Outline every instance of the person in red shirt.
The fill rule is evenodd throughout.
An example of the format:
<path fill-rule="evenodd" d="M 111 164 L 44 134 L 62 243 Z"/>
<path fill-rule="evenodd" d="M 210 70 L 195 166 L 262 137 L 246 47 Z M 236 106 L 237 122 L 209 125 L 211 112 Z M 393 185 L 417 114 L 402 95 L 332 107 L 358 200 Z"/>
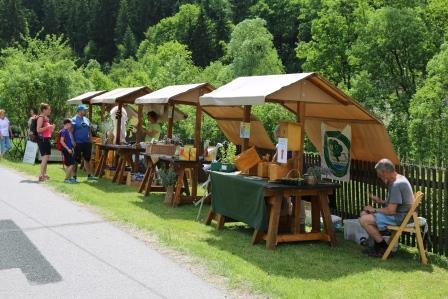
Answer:
<path fill-rule="evenodd" d="M 42 182 L 49 179 L 49 177 L 47 174 L 47 166 L 48 162 L 51 152 L 51 141 L 50 143 L 52 133 L 54 130 L 55 126 L 54 124 L 50 124 L 48 116 L 51 114 L 51 108 L 49 104 L 43 103 L 40 106 L 40 113 L 37 119 L 37 124 L 36 128 L 38 135 L 37 141 L 41 157 L 40 174 L 38 180 Z"/>

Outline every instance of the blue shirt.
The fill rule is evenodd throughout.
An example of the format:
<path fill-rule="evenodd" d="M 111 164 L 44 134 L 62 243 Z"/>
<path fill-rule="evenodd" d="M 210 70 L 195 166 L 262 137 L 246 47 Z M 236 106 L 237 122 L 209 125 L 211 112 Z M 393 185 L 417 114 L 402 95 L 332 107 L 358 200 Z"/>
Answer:
<path fill-rule="evenodd" d="M 84 143 L 90 143 L 90 122 L 87 117 L 81 117 L 77 115 L 77 116 L 73 117 L 72 120 L 73 130 L 73 134 L 75 141 L 77 144 Z"/>
<path fill-rule="evenodd" d="M 71 139 L 70 133 L 67 129 L 63 129 L 60 134 L 61 138 L 64 138 L 64 142 L 69 149 L 73 149 L 73 143 Z"/>

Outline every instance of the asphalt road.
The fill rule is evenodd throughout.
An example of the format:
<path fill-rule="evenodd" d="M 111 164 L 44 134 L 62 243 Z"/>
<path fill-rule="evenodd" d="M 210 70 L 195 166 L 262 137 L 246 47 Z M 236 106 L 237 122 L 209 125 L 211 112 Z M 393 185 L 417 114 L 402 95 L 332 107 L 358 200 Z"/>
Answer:
<path fill-rule="evenodd" d="M 80 206 L 13 171 L 0 167 L 0 298 L 122 298 L 225 298 L 226 295 L 168 258 L 91 212 L 87 208 Z"/>

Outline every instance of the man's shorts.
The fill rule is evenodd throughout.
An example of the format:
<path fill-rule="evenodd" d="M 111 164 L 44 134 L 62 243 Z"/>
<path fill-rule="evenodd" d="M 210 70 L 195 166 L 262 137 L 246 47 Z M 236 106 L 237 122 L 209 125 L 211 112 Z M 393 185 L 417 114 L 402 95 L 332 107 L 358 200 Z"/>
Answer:
<path fill-rule="evenodd" d="M 375 218 L 376 224 L 379 230 L 381 231 L 385 230 L 388 225 L 399 225 L 402 223 L 398 223 L 396 218 L 395 215 L 386 215 L 382 213 L 378 212 L 377 212 L 373 214 Z"/>
<path fill-rule="evenodd" d="M 75 151 L 75 159 L 77 163 L 81 163 L 81 158 L 85 159 L 84 160 L 84 161 L 89 162 L 91 159 L 92 148 L 92 144 L 90 143 L 78 143 L 80 144 L 76 144 Z"/>
<path fill-rule="evenodd" d="M 63 149 L 62 152 L 64 159 L 64 165 L 69 166 L 71 166 L 75 164 L 75 160 L 74 159 L 73 154 L 71 154 L 65 149 Z"/>

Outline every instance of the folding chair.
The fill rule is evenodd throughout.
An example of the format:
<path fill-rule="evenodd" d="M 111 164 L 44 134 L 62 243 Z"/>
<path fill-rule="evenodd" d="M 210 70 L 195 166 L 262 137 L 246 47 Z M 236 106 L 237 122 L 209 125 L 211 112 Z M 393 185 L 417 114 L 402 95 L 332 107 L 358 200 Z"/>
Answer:
<path fill-rule="evenodd" d="M 403 232 L 407 232 L 412 233 L 416 235 L 418 249 L 421 261 L 424 265 L 428 263 L 423 242 L 421 231 L 420 222 L 416 211 L 418 207 L 421 204 L 424 194 L 419 191 L 414 194 L 414 202 L 411 208 L 405 217 L 403 221 L 400 226 L 387 226 L 387 229 L 393 231 L 389 244 L 381 260 L 386 260 L 390 254 L 395 244 L 398 242 L 399 238 Z M 412 216 L 413 222 L 409 223 Z"/>

